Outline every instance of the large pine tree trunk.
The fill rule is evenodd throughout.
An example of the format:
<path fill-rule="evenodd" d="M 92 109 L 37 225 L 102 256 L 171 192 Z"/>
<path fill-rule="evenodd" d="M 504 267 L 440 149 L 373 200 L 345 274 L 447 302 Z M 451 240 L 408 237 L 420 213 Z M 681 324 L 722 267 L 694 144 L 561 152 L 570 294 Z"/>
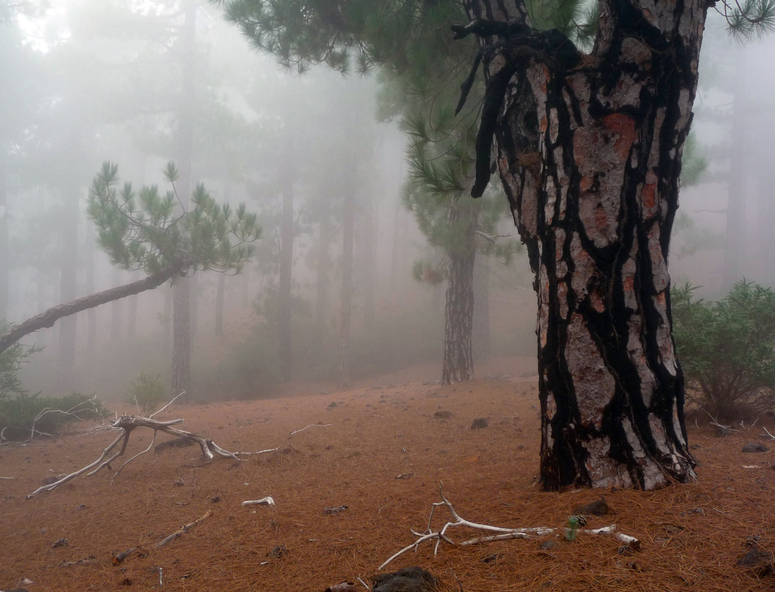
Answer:
<path fill-rule="evenodd" d="M 441 384 L 471 380 L 474 374 L 472 340 L 474 305 L 473 277 L 476 252 L 474 245 L 474 233 L 476 226 L 476 216 L 473 208 L 451 207 L 450 212 L 450 225 L 462 228 L 463 235 L 455 249 L 448 253 L 449 263 L 449 276 L 446 294 L 444 352 Z M 473 219 L 467 220 L 461 227 L 459 223 L 462 218 L 473 215 Z"/>
<path fill-rule="evenodd" d="M 603 0 L 597 39 L 591 56 L 581 58 L 558 32 L 514 34 L 483 57 L 489 83 L 478 147 L 488 150 L 492 131 L 497 141 L 499 171 L 533 268 L 538 302 L 538 343 L 539 389 L 542 417 L 541 478 L 546 490 L 571 486 L 659 488 L 672 480 L 693 481 L 695 477 L 683 419 L 684 380 L 674 352 L 667 259 L 671 228 L 677 207 L 681 152 L 690 124 L 706 5 L 698 0 L 671 3 Z M 468 0 L 469 17 L 526 23 L 522 5 L 512 0 Z M 475 188 L 490 164 L 484 159 Z"/>

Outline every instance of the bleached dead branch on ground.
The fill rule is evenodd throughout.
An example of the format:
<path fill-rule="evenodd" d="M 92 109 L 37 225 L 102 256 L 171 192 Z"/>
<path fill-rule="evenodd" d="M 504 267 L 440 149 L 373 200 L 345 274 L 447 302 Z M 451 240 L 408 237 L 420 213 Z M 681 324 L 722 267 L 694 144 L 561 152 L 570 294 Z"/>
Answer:
<path fill-rule="evenodd" d="M 239 461 L 239 455 L 260 454 L 278 450 L 277 448 L 255 452 L 231 452 L 222 448 L 211 440 L 193 433 L 172 427 L 183 422 L 183 418 L 166 421 L 159 421 L 152 418 L 167 408 L 179 397 L 186 393 L 183 392 L 149 417 L 142 417 L 122 415 L 111 423 L 111 429 L 116 429 L 121 431 L 120 435 L 108 446 L 104 449 L 100 457 L 88 465 L 50 484 L 42 486 L 27 496 L 28 500 L 40 493 L 50 491 L 84 473 L 91 476 L 106 467 L 110 469 L 111 463 L 119 457 L 123 456 L 126 451 L 130 436 L 135 429 L 143 427 L 152 429 L 154 433 L 151 444 L 144 450 L 127 460 L 118 470 L 111 480 L 111 484 L 124 467 L 128 464 L 151 450 L 159 431 L 181 438 L 189 439 L 199 444 L 203 456 L 209 461 L 214 459 L 218 455 Z M 120 442 L 122 447 L 111 455 Z"/>
<path fill-rule="evenodd" d="M 416 541 L 400 550 L 394 554 L 377 568 L 381 570 L 398 557 L 410 550 L 417 550 L 421 543 L 431 540 L 436 540 L 434 554 L 436 555 L 442 541 L 454 546 L 465 546 L 487 542 L 514 539 L 525 539 L 546 536 L 553 534 L 566 534 L 568 529 L 551 527 L 506 528 L 468 521 L 460 516 L 443 493 L 443 486 L 440 482 L 439 487 L 441 502 L 433 502 L 426 529 L 423 533 L 412 530 L 412 534 L 418 537 Z M 574 532 L 597 535 L 611 535 L 620 542 L 634 550 L 640 550 L 640 541 L 634 537 L 616 532 L 616 525 L 610 525 L 605 527 L 594 529 L 579 529 Z M 461 526 L 494 534 L 478 537 L 458 542 L 452 540 L 447 533 L 451 528 Z M 447 522 L 439 531 L 433 531 L 432 522 L 435 508 L 445 506 L 453 518 Z"/>

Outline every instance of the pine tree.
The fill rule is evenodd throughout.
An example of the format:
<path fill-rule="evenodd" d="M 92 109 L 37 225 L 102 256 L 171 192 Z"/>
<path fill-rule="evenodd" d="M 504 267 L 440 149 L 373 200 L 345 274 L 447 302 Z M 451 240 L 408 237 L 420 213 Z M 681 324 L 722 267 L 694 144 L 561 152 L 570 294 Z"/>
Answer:
<path fill-rule="evenodd" d="M 119 189 L 118 166 L 105 162 L 93 183 L 89 198 L 88 212 L 98 229 L 98 244 L 109 256 L 112 263 L 123 269 L 145 271 L 146 277 L 137 281 L 61 304 L 12 327 L 0 334 L 0 354 L 27 334 L 51 326 L 58 320 L 99 305 L 157 287 L 169 280 L 175 281 L 189 276 L 198 271 L 213 270 L 228 274 L 238 273 L 253 254 L 253 243 L 261 236 L 255 215 L 247 212 L 244 203 L 235 209 L 217 204 L 200 183 L 192 192 L 189 207 L 183 206 L 182 199 L 174 189 L 179 172 L 171 162 L 165 168 L 165 177 L 173 186 L 172 190 L 162 195 L 156 186 L 146 186 L 136 192 L 129 182 Z"/>
<path fill-rule="evenodd" d="M 440 15 L 465 9 L 454 28 L 455 38 L 470 47 L 471 82 L 482 65 L 485 89 L 476 141 L 476 172 L 471 195 L 481 197 L 490 180 L 494 142 L 497 169 L 533 270 L 538 303 L 538 367 L 542 423 L 541 478 L 546 489 L 574 486 L 659 488 L 674 481 L 689 482 L 696 479 L 683 416 L 685 385 L 673 342 L 667 258 L 672 227 L 677 210 L 681 159 L 697 87 L 699 54 L 707 10 L 713 5 L 742 36 L 775 26 L 775 4 L 767 0 L 710 4 L 702 0 L 650 3 L 633 0 L 601 0 L 586 18 L 579 2 L 503 0 L 388 1 L 375 6 L 367 0 L 333 3 L 323 0 L 231 0 L 226 11 L 255 45 L 277 54 L 282 62 L 302 69 L 309 63 L 324 61 L 343 72 L 352 64 L 365 71 L 377 63 L 392 71 L 406 71 L 422 47 L 438 47 L 441 28 L 427 27 Z"/>

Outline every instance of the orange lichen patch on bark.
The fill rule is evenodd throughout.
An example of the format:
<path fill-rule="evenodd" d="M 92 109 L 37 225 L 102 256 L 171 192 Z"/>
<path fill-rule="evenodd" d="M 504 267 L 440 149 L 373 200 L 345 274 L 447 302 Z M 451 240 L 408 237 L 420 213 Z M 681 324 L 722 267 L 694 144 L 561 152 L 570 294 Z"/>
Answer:
<path fill-rule="evenodd" d="M 557 295 L 559 302 L 560 311 L 560 315 L 563 320 L 567 319 L 569 309 L 568 305 L 567 296 L 568 291 L 567 286 L 565 282 L 559 282 L 557 288 Z"/>
<path fill-rule="evenodd" d="M 636 132 L 635 121 L 626 115 L 618 113 L 614 113 L 602 119 L 604 126 L 610 130 L 616 132 L 617 136 L 614 147 L 622 160 L 626 159 L 629 154 L 630 149 L 636 138 Z"/>
<path fill-rule="evenodd" d="M 605 304 L 603 295 L 600 289 L 595 289 L 590 292 L 590 301 L 593 308 L 596 312 L 601 313 L 605 311 Z"/>
<path fill-rule="evenodd" d="M 643 186 L 642 193 L 642 201 L 644 209 L 652 213 L 656 208 L 656 200 L 657 184 L 648 184 Z"/>
<path fill-rule="evenodd" d="M 594 178 L 591 176 L 585 176 L 581 178 L 579 187 L 581 192 L 587 192 L 593 187 L 594 183 Z"/>
<path fill-rule="evenodd" d="M 609 226 L 609 219 L 605 209 L 602 204 L 598 204 L 595 210 L 595 224 L 598 231 L 602 233 L 605 233 Z"/>

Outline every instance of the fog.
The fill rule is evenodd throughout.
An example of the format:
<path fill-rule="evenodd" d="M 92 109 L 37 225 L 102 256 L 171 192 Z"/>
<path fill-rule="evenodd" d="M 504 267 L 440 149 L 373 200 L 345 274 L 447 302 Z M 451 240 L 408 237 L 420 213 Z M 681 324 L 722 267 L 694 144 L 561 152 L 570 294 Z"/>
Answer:
<path fill-rule="evenodd" d="M 299 76 L 252 49 L 236 28 L 224 22 L 217 8 L 205 3 L 195 9 L 195 35 L 186 39 L 185 11 L 175 3 L 61 0 L 36 13 L 1 18 L 0 43 L 0 317 L 15 323 L 66 301 L 138 279 L 144 272 L 121 270 L 97 246 L 94 225 L 85 213 L 89 188 L 103 161 L 118 163 L 121 180 L 170 188 L 161 171 L 170 159 L 184 174 L 177 188 L 186 195 L 200 181 L 215 200 L 255 211 L 263 230 L 251 262 L 239 274 L 197 273 L 191 283 L 191 393 L 197 401 L 281 394 L 279 309 L 290 306 L 291 382 L 336 384 L 341 327 L 347 195 L 354 205 L 351 296 L 350 375 L 358 382 L 422 361 L 442 361 L 445 283 L 418 282 L 412 272 L 417 260 L 442 261 L 438 248 L 432 248 L 400 198 L 407 173 L 406 137 L 396 121 L 378 121 L 379 97 L 386 84 L 378 74 L 343 76 L 321 65 Z M 673 284 L 697 284 L 702 297 L 715 298 L 743 277 L 769 286 L 775 281 L 772 141 L 775 115 L 770 98 L 775 92 L 774 39 L 756 40 L 741 48 L 727 37 L 720 22 L 711 20 L 705 39 L 693 128 L 697 156 L 708 163 L 696 182 L 683 188 L 670 261 Z M 26 389 L 55 395 L 75 391 L 117 401 L 125 396 L 130 381 L 140 372 L 156 373 L 171 381 L 173 295 L 168 285 L 83 312 L 25 339 L 44 348 L 21 373 Z M 487 257 L 489 356 L 534 355 L 535 298 L 526 257 L 521 253 L 507 266 Z M 293 203 L 291 301 L 280 297 L 283 244 L 283 208 L 291 191 Z M 507 214 L 499 224 L 499 234 L 517 236 Z M 184 121 L 192 122 L 189 136 L 180 135 Z"/>

